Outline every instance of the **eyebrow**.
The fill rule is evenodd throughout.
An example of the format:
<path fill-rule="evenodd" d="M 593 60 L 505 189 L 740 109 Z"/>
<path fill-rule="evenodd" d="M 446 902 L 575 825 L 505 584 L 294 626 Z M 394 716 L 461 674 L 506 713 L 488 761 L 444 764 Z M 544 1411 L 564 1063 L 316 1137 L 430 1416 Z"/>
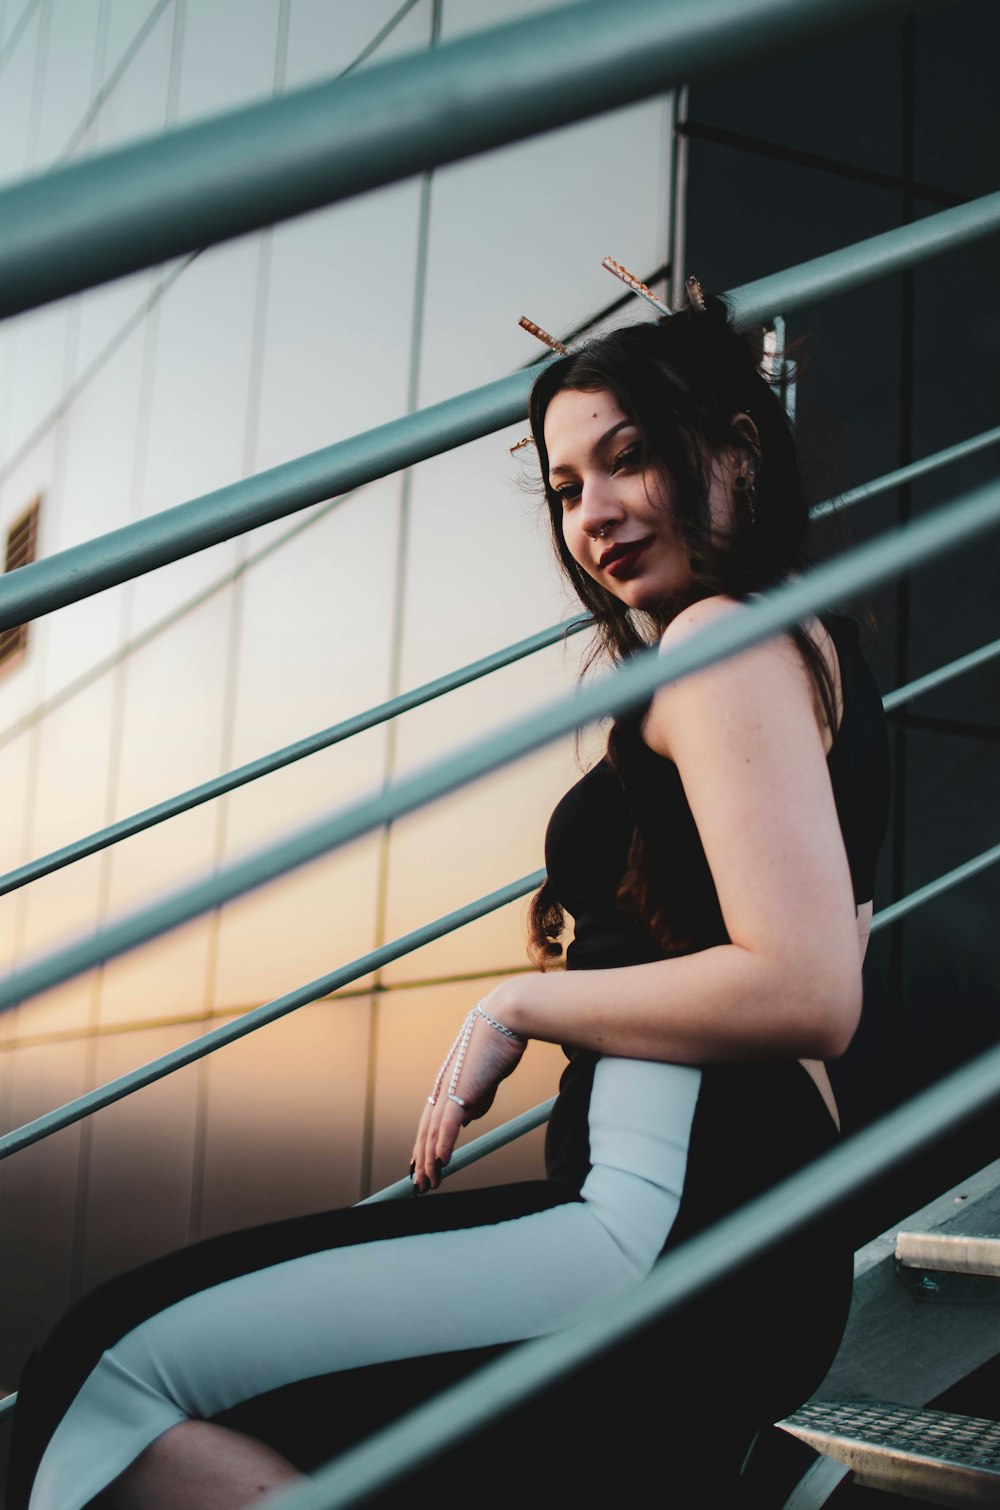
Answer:
<path fill-rule="evenodd" d="M 625 428 L 635 428 L 635 422 L 624 417 L 621 421 L 617 422 L 601 435 L 591 448 L 591 454 L 598 452 L 620 431 Z M 573 472 L 575 468 L 568 463 L 549 467 L 549 476 Z"/>

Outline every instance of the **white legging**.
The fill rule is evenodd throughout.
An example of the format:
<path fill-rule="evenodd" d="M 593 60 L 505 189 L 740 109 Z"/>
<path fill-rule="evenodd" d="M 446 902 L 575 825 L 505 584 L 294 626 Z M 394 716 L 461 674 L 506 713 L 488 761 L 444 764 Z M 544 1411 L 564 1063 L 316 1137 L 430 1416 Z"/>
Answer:
<path fill-rule="evenodd" d="M 701 1074 L 697 1068 L 604 1058 L 596 1066 L 589 1121 L 591 1168 L 580 1200 L 485 1225 L 365 1241 L 296 1257 L 223 1281 L 165 1307 L 120 1337 L 93 1368 L 50 1438 L 34 1481 L 29 1510 L 81 1510 L 163 1432 L 189 1418 L 208 1418 L 283 1385 L 361 1366 L 527 1339 L 567 1325 L 591 1304 L 641 1281 L 660 1254 L 679 1207 Z"/>

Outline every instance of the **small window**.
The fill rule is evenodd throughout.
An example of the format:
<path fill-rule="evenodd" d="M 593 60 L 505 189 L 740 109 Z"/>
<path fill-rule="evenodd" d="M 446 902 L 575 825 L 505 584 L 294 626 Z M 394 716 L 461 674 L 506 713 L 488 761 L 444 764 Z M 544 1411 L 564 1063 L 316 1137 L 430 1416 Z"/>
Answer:
<path fill-rule="evenodd" d="M 7 534 L 4 571 L 6 573 L 33 562 L 36 558 L 38 519 L 41 498 L 37 497 L 21 516 L 14 521 Z M 6 670 L 22 659 L 27 647 L 29 625 L 22 625 L 0 630 L 0 671 Z"/>

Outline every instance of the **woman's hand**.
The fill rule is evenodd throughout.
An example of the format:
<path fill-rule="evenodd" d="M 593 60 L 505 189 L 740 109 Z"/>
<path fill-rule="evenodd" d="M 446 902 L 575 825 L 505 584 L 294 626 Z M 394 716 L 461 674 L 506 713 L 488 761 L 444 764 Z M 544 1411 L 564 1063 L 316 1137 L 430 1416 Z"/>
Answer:
<path fill-rule="evenodd" d="M 412 1179 L 419 1194 L 440 1184 L 442 1168 L 449 1162 L 460 1130 L 471 1121 L 484 1115 L 491 1108 L 499 1083 L 512 1073 L 523 1055 L 527 1040 L 507 1028 L 491 1014 L 484 998 L 468 1014 L 442 1066 L 421 1117 L 413 1150 Z"/>

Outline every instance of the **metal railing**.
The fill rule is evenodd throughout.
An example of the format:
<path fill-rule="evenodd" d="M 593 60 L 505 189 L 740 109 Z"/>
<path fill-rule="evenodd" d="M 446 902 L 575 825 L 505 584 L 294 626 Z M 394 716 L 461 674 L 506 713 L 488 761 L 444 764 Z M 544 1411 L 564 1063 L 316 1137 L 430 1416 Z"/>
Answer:
<path fill-rule="evenodd" d="M 397 178 L 671 87 L 732 60 L 871 16 L 871 0 L 749 0 L 735 12 L 728 0 L 635 0 L 623 11 L 594 0 L 340 81 L 335 95 L 327 84 L 23 183 L 1 193 L 0 316 Z M 661 686 L 762 641 L 803 618 L 970 541 L 1000 522 L 1000 484 L 993 483 L 766 594 L 664 654 L 651 653 L 365 798 L 14 972 L 0 986 L 2 1011 L 318 858 L 591 722 L 640 702 Z M 661 1261 L 646 1282 L 567 1331 L 529 1343 L 345 1455 L 309 1482 L 274 1501 L 290 1510 L 327 1510 L 357 1502 L 770 1246 L 1000 1095 L 999 1048 L 945 1080 Z M 522 415 L 532 372 L 522 372 L 29 566 L 0 584 L 0 628 L 19 623 L 492 431 Z M 953 249 L 1000 227 L 999 193 L 750 283 L 728 295 L 736 324 L 744 327 Z M 403 937 L 8 1135 L 0 1155 L 22 1147 L 219 1046 L 529 891 L 542 877 L 537 872 Z M 880 928 L 1000 859 L 998 845 L 880 912 Z M 894 707 L 998 653 L 994 643 L 889 695 Z M 548 1102 L 462 1151 L 452 1170 L 545 1119 Z M 828 511 L 912 479 L 944 462 L 930 458 L 822 507 Z M 950 450 L 949 461 L 995 441 L 993 431 Z M 254 779 L 256 762 L 218 780 Z M 342 738 L 356 729 L 340 725 L 313 738 Z M 263 761 L 298 759 L 292 745 Z M 369 1199 L 388 1199 L 406 1189 L 401 1182 Z"/>

